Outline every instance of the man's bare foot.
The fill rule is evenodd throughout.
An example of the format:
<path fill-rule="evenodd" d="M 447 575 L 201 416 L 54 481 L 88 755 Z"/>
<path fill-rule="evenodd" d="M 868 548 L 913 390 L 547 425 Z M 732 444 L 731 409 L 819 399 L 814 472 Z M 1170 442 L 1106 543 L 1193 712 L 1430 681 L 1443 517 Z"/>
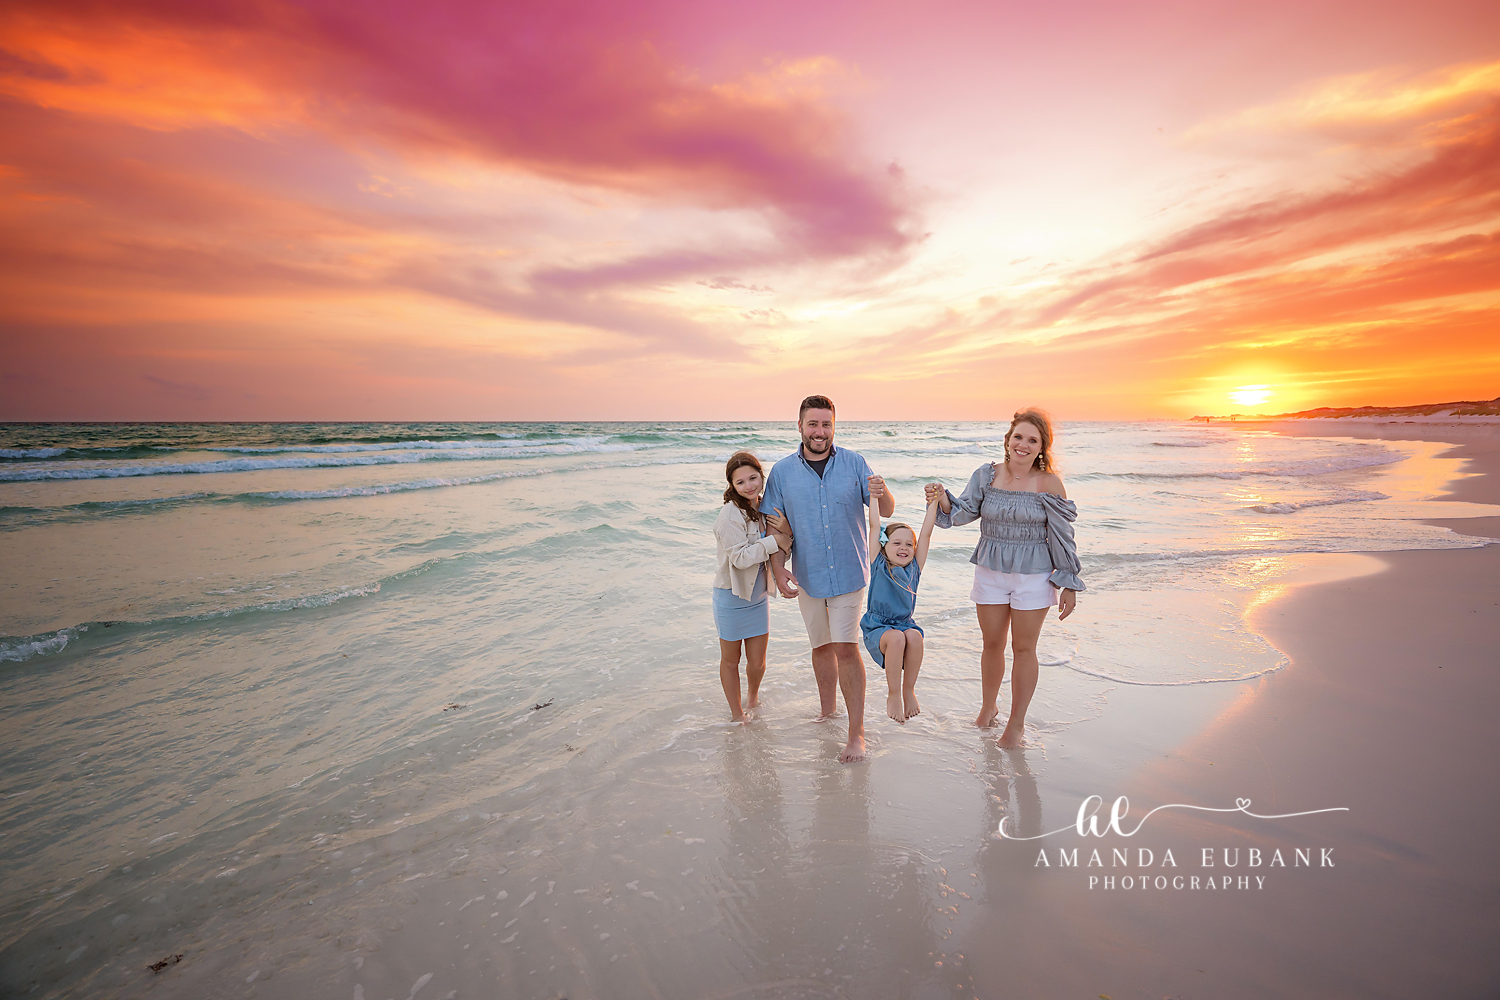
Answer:
<path fill-rule="evenodd" d="M 887 713 L 890 718 L 900 723 L 904 724 L 906 717 L 903 706 L 902 696 L 898 693 L 893 693 L 888 695 L 887 702 Z"/>
<path fill-rule="evenodd" d="M 905 716 L 907 720 L 920 714 L 920 706 L 916 697 L 914 690 L 903 690 L 903 696 Z"/>
<path fill-rule="evenodd" d="M 1020 748 L 1023 744 L 1024 727 L 1013 727 L 1008 724 L 997 743 L 1000 747 L 1010 749 Z"/>
<path fill-rule="evenodd" d="M 988 728 L 995 725 L 998 715 L 998 708 L 992 707 L 982 709 L 975 721 L 976 728 Z"/>
<path fill-rule="evenodd" d="M 848 741 L 839 759 L 841 763 L 857 762 L 864 759 L 866 752 L 864 736 L 851 736 Z"/>

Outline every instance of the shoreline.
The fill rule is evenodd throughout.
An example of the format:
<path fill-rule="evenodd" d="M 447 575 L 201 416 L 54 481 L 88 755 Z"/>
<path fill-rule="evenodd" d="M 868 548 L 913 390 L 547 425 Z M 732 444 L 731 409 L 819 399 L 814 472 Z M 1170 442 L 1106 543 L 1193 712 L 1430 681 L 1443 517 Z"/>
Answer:
<path fill-rule="evenodd" d="M 1237 799 L 1261 816 L 1334 808 L 1350 811 L 1272 820 L 1167 808 L 1126 841 L 1114 836 L 1090 842 L 1070 831 L 1039 843 L 1000 843 L 995 863 L 1021 891 L 1021 905 L 991 910 L 974 949 L 979 996 L 1056 995 L 1265 997 L 1492 996 L 1500 978 L 1500 963 L 1486 943 L 1500 886 L 1500 863 L 1488 849 L 1489 831 L 1500 819 L 1500 806 L 1484 793 L 1494 784 L 1489 765 L 1500 745 L 1487 708 L 1500 698 L 1495 639 L 1500 631 L 1500 545 L 1479 548 L 1332 555 L 1253 611 L 1251 626 L 1291 658 L 1291 666 L 1239 687 L 1201 730 L 1107 788 L 1080 790 L 1110 799 L 1126 794 L 1132 805 L 1125 831 L 1154 806 L 1175 803 L 1234 809 Z M 1322 420 L 1259 427 L 1301 436 L 1436 440 L 1454 445 L 1442 455 L 1466 459 L 1466 477 L 1452 482 L 1440 500 L 1500 503 L 1500 424 L 1388 425 Z M 1073 871 L 1036 866 L 1038 848 L 1124 849 L 1135 861 L 1173 849 L 1175 865 L 1107 867 Z M 1315 863 L 1303 869 L 1224 867 L 1228 853 L 1281 851 L 1296 864 L 1298 847 Z M 1500 516 L 1427 521 L 1475 537 L 1500 538 Z M 1029 958 L 1003 960 L 982 948 L 983 939 L 1008 941 Z M 1232 874 L 1233 888 L 1192 890 L 1190 880 Z M 1215 851 L 1216 869 L 1201 867 L 1203 848 Z M 1053 815 L 1044 829 L 1063 827 L 1073 817 Z M 1137 886 L 1143 873 L 1153 880 L 1144 894 Z"/>
<path fill-rule="evenodd" d="M 965 542 L 924 592 L 933 631 L 920 718 L 898 727 L 866 699 L 870 764 L 837 764 L 845 723 L 815 724 L 816 698 L 796 607 L 777 602 L 763 718 L 744 728 L 724 722 L 713 643 L 689 573 L 667 579 L 676 610 L 652 649 L 629 654 L 610 643 L 636 604 L 610 595 L 662 584 L 660 568 L 577 595 L 547 590 L 530 606 L 514 576 L 553 567 L 552 557 L 421 576 L 422 582 L 260 623 L 252 615 L 214 620 L 212 646 L 107 644 L 13 671 L 12 702 L 40 704 L 16 729 L 46 735 L 34 793 L 12 805 L 44 817 L 94 805 L 93 775 L 74 756 L 107 744 L 120 769 L 161 763 L 161 748 L 243 746 L 242 754 L 164 771 L 214 782 L 167 784 L 120 812 L 13 855 L 34 883 L 13 900 L 2 992 L 47 982 L 50 995 L 333 997 L 406 995 L 429 978 L 432 995 L 896 997 L 1401 995 L 1426 995 L 1432 982 L 1454 995 L 1478 992 L 1472 975 L 1386 967 L 1404 952 L 1412 901 L 1460 898 L 1458 931 L 1427 914 L 1423 950 L 1459 970 L 1478 966 L 1470 927 L 1486 927 L 1484 903 L 1461 884 L 1485 839 L 1451 804 L 1460 781 L 1483 786 L 1485 757 L 1464 748 L 1489 689 L 1464 688 L 1399 739 L 1377 729 L 1400 700 L 1400 663 L 1373 666 L 1407 613 L 1388 566 L 1409 555 L 1429 613 L 1474 636 L 1451 592 L 1453 569 L 1500 551 L 1269 555 L 1238 576 L 1124 586 L 1051 634 L 1049 664 L 1078 663 L 1045 676 L 1032 709 L 1039 737 L 1023 751 L 1005 751 L 972 725 L 979 685 Z M 1038 845 L 998 841 L 996 826 L 1027 836 L 1069 826 L 1086 796 L 1130 796 L 1133 820 L 1161 802 L 1222 806 L 1248 796 L 1261 814 L 1348 805 L 1357 811 L 1263 824 L 1244 818 L 1159 812 L 1136 837 L 1099 846 L 1177 851 L 1175 875 L 1201 878 L 1193 848 L 1333 849 L 1338 868 L 1274 870 L 1263 891 L 1089 889 L 1092 872 L 1062 868 L 1034 863 Z M 529 483 L 448 494 L 452 526 L 532 543 L 560 536 L 598 546 L 592 507 L 538 527 Z M 550 643 L 556 663 L 524 658 L 498 672 L 485 638 L 503 634 L 463 609 L 498 599 L 531 611 L 523 645 Z M 1492 499 L 1476 469 L 1423 444 L 1400 493 Z M 1374 508 L 1321 508 L 1262 521 L 1313 544 Z M 178 713 L 104 740 L 93 720 L 156 711 L 168 696 Z M 1360 587 L 1397 604 L 1338 617 L 1324 600 Z M 1134 651 L 1170 670 L 1129 681 L 1093 671 L 1106 660 L 1131 665 Z M 408 500 L 362 504 L 359 517 L 411 518 Z M 679 477 L 664 467 L 638 495 L 653 504 Z M 1337 464 L 1327 487 L 1360 486 L 1367 472 Z M 1439 504 L 1382 511 L 1411 528 Z M 461 634 L 409 627 L 445 615 L 469 625 Z M 28 894 L 49 907 L 40 921 L 18 919 Z M 188 957 L 158 977 L 146 964 L 180 952 Z M 110 534 L 177 520 L 108 522 Z M 1373 539 L 1437 534 L 1423 528 L 1357 536 Z M 67 877 L 76 894 L 42 894 Z M 1424 841 L 1430 819 L 1449 839 Z"/>

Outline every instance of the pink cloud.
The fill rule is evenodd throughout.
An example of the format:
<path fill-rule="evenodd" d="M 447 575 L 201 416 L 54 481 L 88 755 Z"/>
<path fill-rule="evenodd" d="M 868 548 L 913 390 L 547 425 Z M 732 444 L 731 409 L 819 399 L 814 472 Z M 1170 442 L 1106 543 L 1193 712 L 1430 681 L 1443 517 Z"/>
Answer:
<path fill-rule="evenodd" d="M 16 5 L 0 26 L 0 43 L 11 52 L 0 73 L 12 93 L 68 104 L 94 115 L 146 115 L 158 129 L 175 120 L 182 128 L 210 124 L 218 114 L 242 129 L 306 127 L 354 145 L 378 142 L 415 156 L 462 155 L 576 183 L 634 191 L 716 208 L 766 211 L 790 253 L 816 256 L 899 252 L 909 241 L 911 209 L 897 173 L 869 162 L 856 149 L 846 122 L 825 98 L 818 83 L 835 67 L 772 67 L 758 78 L 707 82 L 652 42 L 652 20 L 671 16 L 670 5 L 454 0 L 420 5 L 210 1 Z M 130 58 L 182 59 L 181 75 L 149 75 Z M 191 87 L 198 80 L 206 92 L 220 95 L 209 109 Z M 130 81 L 133 97 L 109 92 L 116 77 Z"/>

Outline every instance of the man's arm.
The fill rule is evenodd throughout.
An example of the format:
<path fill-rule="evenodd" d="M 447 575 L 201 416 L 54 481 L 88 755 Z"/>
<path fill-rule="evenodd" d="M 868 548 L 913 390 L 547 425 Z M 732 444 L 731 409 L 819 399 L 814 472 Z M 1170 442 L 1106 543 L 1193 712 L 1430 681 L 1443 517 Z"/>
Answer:
<path fill-rule="evenodd" d="M 772 575 L 778 591 L 784 599 L 797 596 L 798 584 L 794 576 L 786 567 L 786 561 L 789 550 L 779 548 L 770 558 Z M 768 476 L 761 502 L 760 509 L 782 517 L 787 517 L 783 510 L 785 503 L 781 488 L 781 479 L 774 466 Z M 795 529 L 793 526 L 793 538 L 792 545 L 795 546 Z"/>
<path fill-rule="evenodd" d="M 773 575 L 778 591 L 783 598 L 794 598 L 798 596 L 798 583 L 792 573 L 788 571 L 785 565 L 787 554 L 779 549 L 772 555 L 770 561 Z"/>

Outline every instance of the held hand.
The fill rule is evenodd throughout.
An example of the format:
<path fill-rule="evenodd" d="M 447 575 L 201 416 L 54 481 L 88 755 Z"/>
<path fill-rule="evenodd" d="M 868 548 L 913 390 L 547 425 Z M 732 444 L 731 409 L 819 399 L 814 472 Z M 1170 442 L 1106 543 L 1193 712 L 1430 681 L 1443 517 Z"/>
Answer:
<path fill-rule="evenodd" d="M 1070 589 L 1061 589 L 1058 596 L 1059 620 L 1065 619 L 1074 611 L 1076 604 L 1076 592 Z"/>
<path fill-rule="evenodd" d="M 930 505 L 936 502 L 943 511 L 947 512 L 950 506 L 945 488 L 940 482 L 931 482 L 924 486 L 925 503 Z"/>
<path fill-rule="evenodd" d="M 791 573 L 784 571 L 774 574 L 778 591 L 783 598 L 791 599 L 798 596 L 798 585 Z"/>
<path fill-rule="evenodd" d="M 778 508 L 774 513 L 766 515 L 768 529 L 772 534 L 785 535 L 790 539 L 793 535 L 788 520 Z"/>
<path fill-rule="evenodd" d="M 876 500 L 885 495 L 886 491 L 885 484 L 882 476 L 873 475 L 868 478 L 868 483 L 869 493 L 872 500 Z"/>

